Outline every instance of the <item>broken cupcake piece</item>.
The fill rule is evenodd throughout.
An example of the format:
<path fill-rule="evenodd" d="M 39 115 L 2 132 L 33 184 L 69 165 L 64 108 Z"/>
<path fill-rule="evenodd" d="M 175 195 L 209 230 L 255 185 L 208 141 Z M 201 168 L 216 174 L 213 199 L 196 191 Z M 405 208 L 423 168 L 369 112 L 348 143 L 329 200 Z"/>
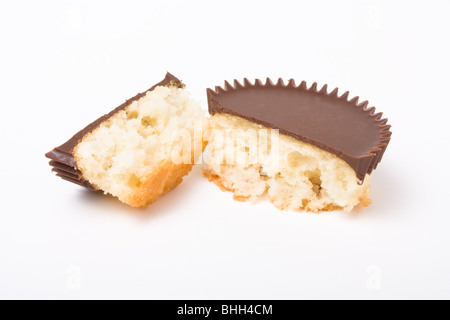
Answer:
<path fill-rule="evenodd" d="M 65 143 L 46 154 L 53 171 L 61 178 L 92 190 L 99 190 L 116 197 L 121 201 L 133 207 L 145 207 L 155 201 L 161 196 L 176 187 L 189 172 L 201 154 L 206 144 L 202 138 L 202 127 L 205 114 L 198 103 L 192 99 L 181 81 L 168 72 L 163 80 L 144 92 L 138 94 L 107 114 L 98 119 L 76 134 Z"/>
<path fill-rule="evenodd" d="M 390 140 L 390 126 L 380 113 L 375 114 L 375 107 L 367 108 L 369 102 L 358 103 L 358 96 L 348 101 L 349 91 L 339 97 L 337 88 L 328 94 L 327 85 L 318 90 L 315 82 L 309 89 L 304 81 L 297 86 L 292 78 L 286 85 L 281 78 L 276 84 L 269 79 L 264 83 L 257 79 L 253 85 L 247 78 L 242 84 L 235 80 L 233 86 L 226 81 L 224 88 L 207 89 L 209 112 L 211 116 L 210 129 L 207 134 L 208 146 L 207 163 L 203 174 L 225 190 L 232 191 L 236 200 L 253 200 L 266 193 L 273 204 L 280 209 L 303 209 L 314 212 L 339 209 L 349 211 L 359 204 L 366 206 L 370 204 L 369 183 L 370 175 L 380 161 Z"/>

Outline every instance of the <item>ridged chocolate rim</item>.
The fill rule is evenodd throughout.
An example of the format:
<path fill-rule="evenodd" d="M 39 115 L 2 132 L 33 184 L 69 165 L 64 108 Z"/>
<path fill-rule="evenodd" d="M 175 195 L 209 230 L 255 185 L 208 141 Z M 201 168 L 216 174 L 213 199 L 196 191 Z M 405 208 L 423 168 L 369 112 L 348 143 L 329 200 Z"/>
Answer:
<path fill-rule="evenodd" d="M 245 77 L 242 85 L 238 80 L 234 80 L 234 87 L 226 80 L 224 87 L 216 86 L 215 90 L 211 89 L 207 89 L 208 103 L 210 114 L 221 113 L 232 114 L 263 125 L 270 128 L 279 129 L 280 133 L 288 135 L 304 142 L 309 143 L 336 155 L 348 163 L 355 171 L 358 178 L 362 182 L 366 174 L 371 174 L 381 160 L 391 137 L 390 125 L 387 124 L 388 118 L 382 118 L 382 112 L 375 113 L 375 106 L 368 107 L 368 100 L 358 103 L 359 95 L 349 99 L 349 90 L 339 96 L 337 88 L 328 93 L 328 85 L 326 84 L 319 90 L 316 81 L 308 88 L 307 84 L 304 80 L 297 86 L 294 79 L 290 79 L 286 84 L 280 77 L 276 83 L 267 78 L 265 83 L 257 78 L 253 84 Z M 258 120 L 250 115 L 246 115 L 234 110 L 230 110 L 219 102 L 221 95 L 228 94 L 242 90 L 253 89 L 263 90 L 267 88 L 292 88 L 300 90 L 329 98 L 335 99 L 340 102 L 344 101 L 348 107 L 353 107 L 367 115 L 368 121 L 373 121 L 378 125 L 379 133 L 378 141 L 375 145 L 371 146 L 371 150 L 362 156 L 355 157 L 333 147 L 297 133 L 290 132 L 281 127 L 278 127 L 266 121 Z"/>

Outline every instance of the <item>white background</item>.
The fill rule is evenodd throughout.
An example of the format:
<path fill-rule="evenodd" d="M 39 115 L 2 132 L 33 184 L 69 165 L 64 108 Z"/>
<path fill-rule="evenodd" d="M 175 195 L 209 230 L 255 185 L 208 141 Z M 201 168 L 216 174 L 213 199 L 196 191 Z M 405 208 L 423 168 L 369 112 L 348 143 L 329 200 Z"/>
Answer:
<path fill-rule="evenodd" d="M 1 180 L 0 247 L 0 298 L 249 298 L 253 299 L 274 298 L 450 298 L 449 127 L 449 1 L 131 1 L 0 1 Z M 225 193 L 202 177 L 200 167 L 196 167 L 182 185 L 144 210 L 130 208 L 109 197 L 99 196 L 56 178 L 51 173 L 44 153 L 65 141 L 85 125 L 137 93 L 162 79 L 167 70 L 184 80 L 193 96 L 207 109 L 205 88 L 222 84 L 225 79 L 267 77 L 313 81 L 339 87 L 368 100 L 388 117 L 393 131 L 392 140 L 372 180 L 372 206 L 349 213 L 337 212 L 326 213 L 280 212 L 265 200 L 255 204 L 234 202 L 230 193 Z"/>

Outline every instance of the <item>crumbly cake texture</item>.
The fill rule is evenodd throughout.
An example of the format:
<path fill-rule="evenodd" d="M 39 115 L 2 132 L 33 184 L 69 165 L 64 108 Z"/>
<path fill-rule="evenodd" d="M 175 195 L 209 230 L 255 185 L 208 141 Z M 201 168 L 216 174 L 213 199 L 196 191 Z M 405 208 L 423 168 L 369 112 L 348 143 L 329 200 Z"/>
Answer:
<path fill-rule="evenodd" d="M 257 199 L 266 194 L 272 203 L 279 209 L 302 209 L 315 212 L 342 209 L 349 212 L 357 205 L 367 206 L 371 203 L 369 191 L 370 183 L 370 175 L 366 175 L 364 182 L 360 184 L 355 172 L 345 161 L 330 153 L 286 135 L 269 133 L 269 129 L 263 126 L 233 115 L 223 114 L 215 114 L 210 121 L 210 128 L 205 137 L 208 141 L 208 152 L 204 175 L 222 189 L 233 192 L 236 200 L 244 201 Z M 254 133 L 259 131 L 257 140 Z"/>
<path fill-rule="evenodd" d="M 189 172 L 200 156 L 206 144 L 202 137 L 202 128 L 206 114 L 197 102 L 191 98 L 187 90 L 173 86 L 158 86 L 111 117 L 85 136 L 76 146 L 73 151 L 74 157 L 78 168 L 82 173 L 84 178 L 96 189 L 115 196 L 121 201 L 133 207 L 146 207 L 164 194 L 176 187 Z"/>

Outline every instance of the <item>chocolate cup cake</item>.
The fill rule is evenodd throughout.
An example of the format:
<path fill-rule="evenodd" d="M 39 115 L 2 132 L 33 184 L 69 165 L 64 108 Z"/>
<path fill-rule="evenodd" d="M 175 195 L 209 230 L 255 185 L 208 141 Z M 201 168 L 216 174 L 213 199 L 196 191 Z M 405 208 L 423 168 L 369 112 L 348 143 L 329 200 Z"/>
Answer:
<path fill-rule="evenodd" d="M 46 157 L 52 160 L 49 163 L 56 175 L 65 180 L 85 187 L 91 190 L 98 191 L 113 195 L 123 202 L 134 207 L 144 207 L 155 201 L 161 196 L 176 187 L 189 172 L 205 147 L 202 137 L 202 124 L 205 115 L 196 101 L 191 98 L 180 80 L 168 72 L 164 79 L 144 92 L 138 94 L 110 112 L 87 126 L 62 145 L 47 153 Z"/>
<path fill-rule="evenodd" d="M 337 88 L 329 92 L 326 84 L 319 90 L 315 82 L 309 88 L 304 81 L 297 86 L 292 78 L 285 84 L 281 78 L 275 84 L 269 79 L 264 83 L 258 79 L 253 84 L 245 78 L 243 84 L 235 80 L 233 85 L 226 81 L 223 88 L 207 89 L 209 112 L 211 116 L 211 129 L 209 135 L 209 152 L 205 174 L 213 181 L 224 189 L 232 191 L 238 200 L 254 199 L 267 192 L 272 202 L 279 208 L 301 208 L 313 211 L 336 209 L 350 210 L 358 204 L 366 205 L 370 204 L 369 183 L 370 175 L 380 162 L 391 136 L 390 127 L 380 113 L 375 113 L 375 107 L 368 108 L 368 101 L 358 103 L 358 97 L 349 99 L 349 91 L 339 96 Z M 251 135 L 262 130 L 276 131 L 277 135 L 267 133 L 268 138 L 254 140 Z M 247 162 L 228 156 L 231 154 L 241 154 L 241 160 L 247 157 Z M 238 139 L 230 146 L 224 142 Z M 226 150 L 226 157 L 223 156 L 220 150 Z"/>

